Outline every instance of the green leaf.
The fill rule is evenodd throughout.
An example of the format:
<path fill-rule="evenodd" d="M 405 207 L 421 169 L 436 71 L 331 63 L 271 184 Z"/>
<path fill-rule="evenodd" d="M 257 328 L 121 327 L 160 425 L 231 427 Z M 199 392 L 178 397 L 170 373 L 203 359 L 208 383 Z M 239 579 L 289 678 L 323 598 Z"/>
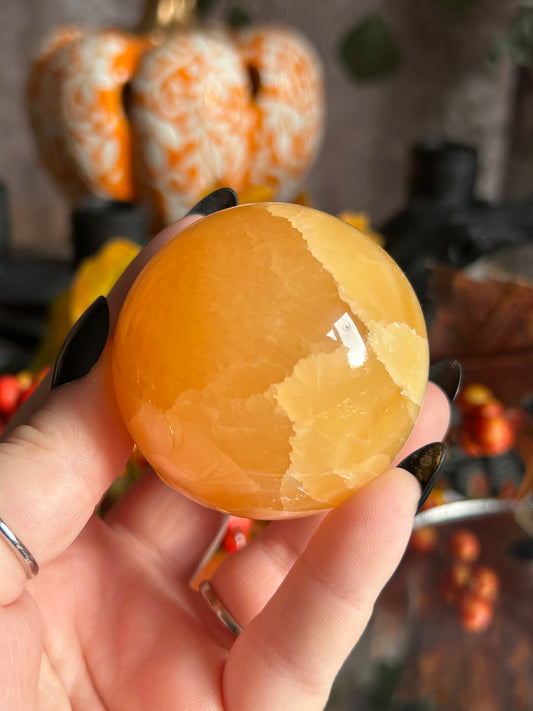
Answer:
<path fill-rule="evenodd" d="M 234 7 L 230 9 L 227 15 L 227 22 L 229 26 L 236 30 L 242 29 L 247 26 L 251 25 L 252 21 L 250 17 L 242 8 L 238 7 Z"/>
<path fill-rule="evenodd" d="M 432 0 L 433 3 L 445 10 L 449 12 L 456 12 L 464 10 L 478 0 Z"/>
<path fill-rule="evenodd" d="M 528 66 L 532 64 L 533 58 L 533 8 L 524 8 L 519 14 L 512 25 L 508 34 L 508 40 L 509 52 L 512 58 L 517 64 Z"/>
<path fill-rule="evenodd" d="M 487 54 L 488 63 L 494 65 L 500 62 L 503 58 L 509 54 L 509 44 L 507 36 L 499 36 L 493 43 Z"/>
<path fill-rule="evenodd" d="M 511 24 L 507 32 L 496 40 L 489 54 L 489 59 L 493 62 L 497 62 L 507 55 L 515 63 L 520 66 L 531 66 L 533 63 L 533 8 L 523 8 L 515 18 Z"/>
<path fill-rule="evenodd" d="M 381 15 L 372 15 L 355 26 L 342 40 L 339 48 L 341 60 L 350 78 L 360 82 L 368 82 L 381 79 L 393 73 L 400 64 L 400 50 L 388 24 Z"/>

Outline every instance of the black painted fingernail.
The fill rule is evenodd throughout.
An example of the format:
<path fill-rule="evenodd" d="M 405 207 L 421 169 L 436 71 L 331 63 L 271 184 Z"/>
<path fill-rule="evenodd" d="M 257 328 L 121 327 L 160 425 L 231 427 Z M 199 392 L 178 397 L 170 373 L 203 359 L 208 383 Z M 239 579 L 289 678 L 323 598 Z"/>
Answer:
<path fill-rule="evenodd" d="M 238 199 L 236 193 L 230 188 L 221 188 L 206 196 L 190 209 L 187 215 L 191 215 L 195 214 L 205 216 L 209 215 L 227 208 L 234 207 L 238 204 Z"/>
<path fill-rule="evenodd" d="M 65 340 L 60 350 L 54 366 L 52 378 L 52 389 L 80 378 L 87 374 L 97 362 L 103 350 L 107 340 L 110 320 L 107 300 L 104 296 L 100 296 L 91 304 L 74 325 Z"/>
<path fill-rule="evenodd" d="M 401 462 L 397 466 L 406 470 L 412 474 L 420 482 L 422 489 L 422 493 L 418 505 L 417 512 L 419 511 L 431 492 L 438 477 L 441 466 L 445 459 L 446 451 L 446 446 L 441 442 L 436 442 L 423 446 L 409 455 Z"/>
<path fill-rule="evenodd" d="M 454 359 L 439 361 L 431 365 L 429 369 L 429 379 L 440 387 L 445 393 L 452 403 L 459 391 L 462 379 L 462 368 L 460 362 Z"/>

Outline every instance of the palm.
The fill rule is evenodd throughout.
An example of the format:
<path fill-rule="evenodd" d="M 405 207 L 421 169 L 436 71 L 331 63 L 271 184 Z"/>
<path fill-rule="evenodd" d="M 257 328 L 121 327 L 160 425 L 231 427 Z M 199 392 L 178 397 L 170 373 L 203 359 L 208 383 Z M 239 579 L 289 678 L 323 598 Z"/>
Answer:
<path fill-rule="evenodd" d="M 45 676 L 49 694 L 53 688 L 58 697 L 67 696 L 73 708 L 115 711 L 155 708 L 190 708 L 221 709 L 220 678 L 226 652 L 220 644 L 211 638 L 205 626 L 198 618 L 196 597 L 185 580 L 180 580 L 151 547 L 123 530 L 115 529 L 95 518 L 66 553 L 42 571 L 32 589 L 44 617 L 44 649 L 51 668 Z"/>
<path fill-rule="evenodd" d="M 203 508 L 171 491 L 154 475 L 146 477 L 112 511 L 105 522 L 94 515 L 71 545 L 44 568 L 14 604 L 0 609 L 0 624 L 4 632 L 0 647 L 7 653 L 3 684 L 18 680 L 9 693 L 33 699 L 34 675 L 41 661 L 38 711 L 108 711 L 199 708 L 211 711 L 248 711 L 252 708 L 322 710 L 333 680 L 343 660 L 364 629 L 377 594 L 397 564 L 409 536 L 419 486 L 410 474 L 394 469 L 377 478 L 329 514 L 272 523 L 244 549 L 226 559 L 213 575 L 213 587 L 245 629 L 236 641 L 222 627 L 200 596 L 187 585 L 206 547 L 222 523 L 221 515 Z M 24 710 L 34 705 L 6 706 Z"/>
<path fill-rule="evenodd" d="M 213 587 L 244 629 L 236 641 L 226 632 L 204 602 L 187 584 L 223 521 L 221 514 L 201 507 L 168 488 L 154 473 L 144 477 L 109 513 L 105 521 L 93 515 L 74 541 L 50 561 L 19 598 L 0 609 L 0 683 L 8 694 L 7 709 L 38 709 L 42 711 L 108 711 L 199 708 L 211 711 L 247 711 L 251 709 L 322 710 L 337 671 L 364 628 L 377 595 L 401 557 L 411 529 L 413 508 L 420 491 L 413 475 L 392 468 L 326 515 L 271 523 L 250 545 L 225 560 L 212 577 Z M 446 429 L 448 407 L 437 388 L 430 387 L 424 405 L 424 413 L 405 448 L 410 451 Z M 58 508 L 54 503 L 48 520 L 56 521 Z M 36 677 L 40 666 L 38 702 L 36 707 Z M 16 564 L 12 573 L 22 572 Z"/>
<path fill-rule="evenodd" d="M 338 598 L 344 576 L 355 577 L 355 572 L 337 565 L 355 543 L 346 539 L 346 518 L 363 518 L 362 531 L 354 531 L 356 548 L 362 546 L 362 556 L 373 559 L 391 534 L 384 523 L 395 503 L 394 490 L 382 485 L 379 495 L 391 499 L 378 519 L 370 522 L 362 510 L 376 505 L 375 496 L 367 486 L 368 497 L 357 496 L 328 516 L 275 523 L 240 553 L 229 557 L 214 575 L 217 590 L 231 587 L 239 621 L 248 626 L 235 644 L 187 582 L 190 577 L 182 575 L 156 548 L 124 528 L 93 517 L 71 547 L 44 569 L 30 587 L 42 615 L 45 657 L 41 671 L 39 711 L 79 710 L 104 711 L 201 708 L 212 711 L 241 711 L 252 708 L 285 708 L 284 697 L 297 691 L 295 708 L 316 711 L 323 708 L 331 681 L 342 659 L 365 626 L 375 594 L 374 586 L 381 586 L 390 571 L 391 561 L 383 562 L 367 595 L 365 582 L 360 601 Z M 310 615 L 318 628 L 319 610 L 328 636 L 331 623 L 355 614 L 356 623 L 337 633 L 335 654 L 308 647 L 302 627 L 311 632 Z M 402 552 L 408 532 L 411 508 L 399 502 L 396 545 L 389 546 L 390 555 L 396 560 Z M 274 608 L 270 617 L 287 616 L 278 626 L 259 612 L 272 596 Z M 378 528 L 375 550 L 367 545 L 367 525 Z M 235 582 L 256 579 L 253 592 L 238 588 Z M 286 632 L 294 623 L 295 635 L 288 634 L 288 642 L 296 649 L 284 649 Z M 305 598 L 308 590 L 311 605 L 319 609 L 307 612 Z M 284 586 L 288 588 L 276 603 L 276 589 Z M 268 680 L 269 674 L 282 682 L 279 688 Z M 325 548 L 332 553 L 323 571 Z M 29 630 L 28 645 L 35 642 L 34 630 Z M 265 706 L 252 704 L 264 697 Z M 314 546 L 315 550 L 308 555 L 301 552 Z M 261 572 L 257 581 L 258 559 Z"/>

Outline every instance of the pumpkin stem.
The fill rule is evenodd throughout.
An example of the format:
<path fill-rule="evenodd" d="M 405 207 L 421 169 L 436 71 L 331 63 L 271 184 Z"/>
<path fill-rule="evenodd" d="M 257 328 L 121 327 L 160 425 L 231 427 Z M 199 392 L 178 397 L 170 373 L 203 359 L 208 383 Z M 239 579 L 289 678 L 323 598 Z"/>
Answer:
<path fill-rule="evenodd" d="M 147 0 L 143 17 L 136 30 L 142 34 L 150 34 L 155 41 L 162 40 L 177 29 L 190 26 L 194 17 L 196 8 L 197 0 Z"/>

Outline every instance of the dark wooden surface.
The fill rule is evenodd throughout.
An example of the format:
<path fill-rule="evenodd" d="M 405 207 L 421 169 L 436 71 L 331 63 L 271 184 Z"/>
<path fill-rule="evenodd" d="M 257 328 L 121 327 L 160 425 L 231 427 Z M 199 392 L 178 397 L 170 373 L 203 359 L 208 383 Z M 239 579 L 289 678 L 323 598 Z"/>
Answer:
<path fill-rule="evenodd" d="M 533 711 L 533 559 L 516 555 L 517 543 L 526 539 L 510 514 L 499 514 L 439 527 L 439 547 L 430 555 L 408 550 L 398 570 L 383 592 L 365 636 L 349 658 L 335 685 L 327 711 L 501 711 Z M 494 567 L 501 578 L 501 591 L 492 625 L 484 632 L 476 634 L 462 630 L 455 608 L 446 603 L 439 589 L 439 577 L 450 561 L 446 551 L 446 541 L 453 530 L 465 526 L 480 537 L 482 548 L 479 562 Z M 531 554 L 530 538 L 526 549 Z"/>

